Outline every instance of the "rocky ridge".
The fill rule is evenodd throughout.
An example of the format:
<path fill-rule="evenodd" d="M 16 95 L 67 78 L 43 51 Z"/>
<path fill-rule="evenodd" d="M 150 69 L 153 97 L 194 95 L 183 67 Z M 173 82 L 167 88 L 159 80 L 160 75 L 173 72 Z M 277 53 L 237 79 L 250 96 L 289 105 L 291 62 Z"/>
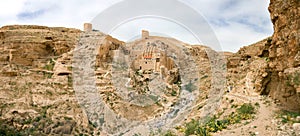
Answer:
<path fill-rule="evenodd" d="M 97 130 L 97 125 L 90 122 L 88 116 L 81 106 L 75 94 L 73 86 L 73 77 L 72 72 L 74 68 L 71 64 L 75 61 L 73 57 L 75 47 L 78 46 L 78 41 L 83 32 L 76 29 L 58 27 L 52 28 L 44 26 L 40 26 L 24 25 L 24 26 L 15 25 L 13 26 L 5 26 L 0 29 L 0 103 L 0 116 L 1 132 L 5 131 L 15 133 L 19 132 L 26 135 L 88 134 L 89 135 L 99 135 L 101 130 Z M 276 109 L 295 111 L 300 111 L 300 77 L 299 42 L 300 20 L 298 15 L 300 12 L 300 4 L 299 0 L 289 0 L 285 1 L 275 0 L 271 0 L 269 8 L 271 15 L 271 19 L 274 26 L 274 35 L 252 45 L 243 47 L 236 53 L 224 53 L 227 59 L 227 93 L 224 97 L 220 109 L 216 112 L 230 112 L 223 109 L 231 109 L 232 105 L 236 104 L 257 102 L 267 109 L 273 110 Z M 110 36 L 97 32 L 98 36 L 103 39 L 101 47 L 97 50 L 95 66 L 96 84 L 99 90 L 99 94 L 103 96 L 112 109 L 125 114 L 123 116 L 134 118 L 122 104 L 117 102 L 118 96 L 114 94 L 115 89 L 111 80 L 111 69 L 115 51 L 126 44 Z M 208 47 L 202 46 L 191 46 L 186 44 L 185 47 L 188 48 L 194 60 L 202 66 L 199 70 L 199 89 L 203 93 L 197 100 L 197 104 L 193 109 L 186 122 L 200 117 L 199 113 L 207 98 L 211 85 L 211 69 L 209 59 L 207 55 Z M 274 117 L 267 117 L 263 116 L 256 119 L 252 125 L 264 120 L 271 120 L 276 123 L 265 123 L 264 126 L 272 126 L 265 133 L 263 129 L 250 128 L 256 130 L 261 130 L 261 134 L 293 135 L 297 135 L 299 131 L 299 124 L 296 117 L 292 119 L 288 116 L 282 118 L 298 122 L 291 125 L 287 124 L 283 124 Z M 261 97 L 270 96 L 273 106 L 268 108 L 266 104 L 262 105 Z M 152 108 L 143 110 L 144 113 L 153 112 Z M 241 129 L 232 127 L 233 131 L 241 131 Z M 224 131 L 222 135 L 231 134 L 233 133 Z M 130 109 L 134 111 L 139 108 L 134 106 Z M 259 112 L 264 112 L 267 110 L 259 108 Z M 139 118 L 149 118 L 144 115 Z M 274 113 L 267 114 L 271 116 Z M 233 104 L 230 99 L 234 100 Z M 245 125 L 244 129 L 249 126 Z M 246 131 L 242 133 L 250 133 Z"/>

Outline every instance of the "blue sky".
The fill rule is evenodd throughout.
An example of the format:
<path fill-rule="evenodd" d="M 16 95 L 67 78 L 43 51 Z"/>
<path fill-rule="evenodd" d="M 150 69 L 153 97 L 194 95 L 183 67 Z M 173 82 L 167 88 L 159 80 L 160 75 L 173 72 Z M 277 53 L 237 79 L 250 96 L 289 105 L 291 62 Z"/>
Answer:
<path fill-rule="evenodd" d="M 241 47 L 251 44 L 272 35 L 273 31 L 272 25 L 267 8 L 270 0 L 188 0 L 178 0 L 196 10 L 206 19 L 219 41 L 223 50 L 235 52 Z M 30 24 L 52 26 L 59 26 L 77 28 L 81 30 L 84 22 L 90 22 L 100 13 L 111 6 L 121 1 L 122 0 L 41 0 L 11 0 L 0 3 L 0 26 L 16 24 Z M 159 34 L 173 37 L 187 43 L 196 44 L 202 44 L 197 42 L 191 34 L 178 26 L 164 20 L 145 18 L 128 22 L 120 26 L 114 31 L 109 34 L 119 39 L 126 41 L 131 39 L 139 33 L 140 29 L 148 29 L 152 34 L 161 33 Z M 184 11 L 177 11 L 174 8 L 174 12 L 178 14 L 184 15 Z M 191 22 L 198 20 L 192 17 L 191 16 Z M 125 12 L 120 11 L 120 14 Z"/>

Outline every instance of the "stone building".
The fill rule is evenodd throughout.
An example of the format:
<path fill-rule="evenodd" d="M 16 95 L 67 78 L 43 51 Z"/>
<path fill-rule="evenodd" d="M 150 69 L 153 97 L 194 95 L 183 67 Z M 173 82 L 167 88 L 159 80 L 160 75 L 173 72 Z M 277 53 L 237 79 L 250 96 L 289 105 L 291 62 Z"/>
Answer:
<path fill-rule="evenodd" d="M 161 59 L 160 61 L 162 55 L 160 51 L 155 47 L 153 46 L 149 46 L 143 51 L 142 55 L 142 59 L 141 57 L 139 61 L 138 59 L 139 64 L 138 62 L 138 69 L 143 70 L 154 70 L 154 72 L 159 72 L 160 70 L 160 63 Z"/>
<path fill-rule="evenodd" d="M 148 39 L 149 37 L 149 32 L 146 30 L 142 30 L 142 39 Z"/>
<path fill-rule="evenodd" d="M 90 23 L 84 23 L 84 31 L 88 32 L 92 31 L 93 27 L 92 29 L 92 24 Z"/>
<path fill-rule="evenodd" d="M 143 43 L 148 45 L 142 47 L 146 47 L 145 48 L 141 50 L 132 52 L 131 55 L 137 59 L 133 62 L 133 66 L 135 70 L 151 71 L 155 72 L 159 72 L 164 68 L 168 70 L 174 68 L 174 62 L 171 58 L 167 57 L 167 52 L 166 54 L 167 49 L 162 47 L 166 47 L 163 45 L 162 45 L 151 43 L 150 45 L 151 38 L 150 40 L 149 32 L 145 30 L 142 30 L 142 39 L 147 40 Z"/>

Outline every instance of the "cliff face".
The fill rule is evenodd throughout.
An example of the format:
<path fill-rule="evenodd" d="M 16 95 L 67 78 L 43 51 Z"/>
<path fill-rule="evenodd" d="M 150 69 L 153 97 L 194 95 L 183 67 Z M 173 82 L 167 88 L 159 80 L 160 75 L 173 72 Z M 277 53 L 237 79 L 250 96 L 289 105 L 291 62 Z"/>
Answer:
<path fill-rule="evenodd" d="M 42 26 L 19 26 L 4 26 L 0 30 L 0 131 L 4 126 L 5 129 L 20 130 L 24 135 L 57 134 L 93 134 L 95 127 L 88 119 L 87 115 L 81 109 L 75 96 L 74 89 L 72 85 L 72 74 L 73 50 L 78 44 L 78 39 L 82 33 L 80 30 L 60 27 L 53 28 Z M 237 53 L 224 53 L 228 61 L 227 83 L 228 91 L 243 94 L 242 96 L 261 95 L 268 95 L 275 99 L 277 104 L 284 109 L 293 110 L 300 110 L 300 40 L 300 19 L 299 15 L 300 11 L 300 0 L 271 0 L 269 8 L 274 26 L 274 32 L 273 36 L 246 47 L 241 48 Z M 123 103 L 115 103 L 119 98 L 113 93 L 115 89 L 113 85 L 111 73 L 112 64 L 114 56 L 125 43 L 99 32 L 97 36 L 104 39 L 101 46 L 98 50 L 95 71 L 97 79 L 96 82 L 97 86 L 101 88 L 99 92 L 111 106 L 112 108 L 128 117 L 139 118 L 130 112 L 141 108 L 127 105 L 130 109 L 129 111 Z M 210 48 L 202 46 L 195 46 L 185 45 L 189 50 L 193 58 L 199 66 L 200 84 L 199 88 L 203 91 L 201 96 L 197 102 L 200 103 L 207 98 L 207 94 L 211 86 L 211 71 L 210 62 L 206 53 Z M 152 44 L 161 41 L 165 39 L 159 37 L 152 39 Z M 198 117 L 199 112 L 198 109 L 192 112 L 191 116 Z M 144 108 L 144 111 L 156 113 L 151 110 Z M 158 109 L 156 106 L 152 109 Z"/>
<path fill-rule="evenodd" d="M 284 1 L 278 0 L 271 0 L 269 7 L 272 22 L 274 25 L 274 32 L 273 36 L 249 46 L 246 46 L 242 48 L 236 53 L 228 57 L 228 61 L 227 65 L 228 69 L 228 86 L 232 86 L 233 90 L 244 94 L 245 95 L 253 95 L 257 94 L 262 95 L 268 95 L 272 97 L 282 109 L 299 111 L 300 109 L 300 60 L 300 48 L 299 44 L 300 26 L 300 19 L 299 15 L 300 11 L 300 0 L 288 0 Z"/>
<path fill-rule="evenodd" d="M 18 25 L 6 26 L 0 28 L 0 125 L 0 132 L 7 131 L 3 134 L 11 134 L 33 135 L 52 134 L 91 134 L 94 128 L 89 122 L 87 117 L 80 107 L 74 93 L 72 82 L 72 70 L 73 50 L 78 45 L 78 41 L 82 31 L 70 28 L 27 25 L 22 26 Z M 104 39 L 103 48 L 99 49 L 98 57 L 107 61 L 111 60 L 108 50 L 113 50 L 123 43 L 102 33 L 98 35 Z"/>
<path fill-rule="evenodd" d="M 284 1 L 278 0 L 271 0 L 269 7 L 269 9 L 271 16 L 272 23 L 274 24 L 274 33 L 272 39 L 272 44 L 269 49 L 270 53 L 269 56 L 271 60 L 270 67 L 275 69 L 278 71 L 283 72 L 287 68 L 296 67 L 300 66 L 299 57 L 300 53 L 299 52 L 300 47 L 299 45 L 300 23 L 300 19 L 299 15 L 300 11 L 300 0 L 288 0 Z"/>
<path fill-rule="evenodd" d="M 6 68 L 7 64 L 10 64 L 11 68 L 15 66 L 25 66 L 35 68 L 43 67 L 42 65 L 46 63 L 52 57 L 59 56 L 64 53 L 68 52 L 73 48 L 76 43 L 76 40 L 79 35 L 80 31 L 76 29 L 64 28 L 51 28 L 43 26 L 5 26 L 0 29 L 0 42 L 1 40 L 0 47 L 0 63 L 2 66 L 1 68 Z M 7 71 L 4 69 L 2 69 L 2 71 Z"/>
<path fill-rule="evenodd" d="M 299 39 L 300 31 L 300 16 L 299 18 L 300 10 L 300 0 L 287 0 L 283 1 L 279 0 L 271 0 L 269 7 L 272 22 L 274 25 L 274 33 L 272 37 L 271 45 L 268 50 L 269 50 L 269 60 L 270 58 L 269 66 L 272 71 L 270 74 L 270 79 L 266 87 L 266 92 L 269 92 L 270 96 L 281 101 L 282 101 L 283 107 L 287 107 L 289 109 L 300 110 L 300 66 L 300 37 Z"/>
<path fill-rule="evenodd" d="M 48 134 L 52 135 L 59 134 L 93 134 L 95 127 L 89 120 L 85 112 L 80 108 L 80 104 L 76 98 L 73 86 L 73 76 L 72 69 L 76 69 L 71 65 L 80 56 L 74 57 L 75 52 L 74 50 L 76 46 L 84 46 L 88 50 L 92 50 L 86 45 L 80 45 L 79 38 L 85 37 L 87 39 L 92 38 L 93 35 L 85 35 L 81 30 L 60 27 L 54 28 L 43 26 L 16 26 L 7 26 L 0 28 L 0 112 L 0 130 L 11 130 L 13 134 L 19 129 L 21 134 L 28 135 L 35 135 Z M 136 119 L 145 118 L 155 113 L 154 110 L 159 111 L 157 107 L 153 106 L 154 109 L 144 108 L 133 106 L 123 104 L 117 101 L 120 98 L 115 95 L 115 88 L 112 81 L 112 63 L 118 49 L 123 49 L 125 43 L 100 32 L 91 32 L 98 38 L 104 40 L 100 43 L 95 44 L 102 44 L 97 50 L 95 65 L 96 83 L 99 88 L 99 92 L 110 105 L 112 109 L 127 117 Z M 210 88 L 210 70 L 209 61 L 206 52 L 210 48 L 202 46 L 192 46 L 183 44 L 188 47 L 190 53 L 201 67 L 199 67 L 199 73 L 201 80 L 200 89 L 203 91 L 198 101 L 200 102 L 204 100 Z M 147 42 L 154 44 L 162 43 L 166 39 L 161 37 L 157 37 Z M 171 71 L 167 74 L 165 82 L 172 82 L 172 86 L 178 87 L 173 82 Z M 141 116 L 134 116 L 135 111 L 143 109 L 146 113 Z M 172 98 L 172 90 L 166 94 Z M 174 39 L 174 43 L 184 44 L 180 42 Z M 195 116 L 200 111 L 194 111 Z M 142 45 L 147 45 L 145 40 Z"/>

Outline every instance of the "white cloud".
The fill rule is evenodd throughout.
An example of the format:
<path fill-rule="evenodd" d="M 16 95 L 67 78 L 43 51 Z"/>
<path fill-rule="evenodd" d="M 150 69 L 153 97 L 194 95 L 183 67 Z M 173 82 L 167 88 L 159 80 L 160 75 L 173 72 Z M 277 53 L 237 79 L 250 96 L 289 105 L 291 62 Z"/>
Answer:
<path fill-rule="evenodd" d="M 270 35 L 263 33 L 258 33 L 253 30 L 248 28 L 249 26 L 238 23 L 232 22 L 234 23 L 230 23 L 228 26 L 224 27 L 215 27 L 215 31 L 218 38 L 223 49 L 224 50 L 228 51 L 232 51 L 236 52 L 240 47 L 244 46 L 249 45 L 265 38 L 269 36 L 271 36 Z"/>
<path fill-rule="evenodd" d="M 272 35 L 273 31 L 272 26 L 269 15 L 268 9 L 269 1 L 253 0 L 203 0 L 199 1 L 193 0 L 184 1 L 184 2 L 199 11 L 207 20 L 210 24 L 218 38 L 223 50 L 236 52 L 240 47 L 248 45 L 254 43 L 267 37 Z"/>
<path fill-rule="evenodd" d="M 15 24 L 32 24 L 39 25 L 56 26 L 73 27 L 81 29 L 83 22 L 88 22 L 92 20 L 97 14 L 116 2 L 121 0 L 109 0 L 111 1 L 103 0 L 91 0 L 87 1 L 71 0 L 42 0 L 44 1 L 36 0 L 10 0 L 0 5 L 0 15 L 1 19 L 0 26 Z M 23 17 L 21 16 L 25 14 L 35 13 L 37 11 L 44 11 L 43 13 L 37 16 L 29 18 Z"/>
<path fill-rule="evenodd" d="M 167 37 L 172 37 L 182 41 L 187 41 L 190 43 L 198 43 L 197 39 L 186 29 L 182 27 L 178 24 L 171 21 L 158 18 L 147 18 L 145 19 L 142 18 L 138 19 L 132 20 L 121 25 L 110 34 L 121 40 L 126 41 L 131 41 L 136 39 L 134 38 L 139 38 L 141 33 L 141 30 L 147 30 L 151 33 L 150 34 L 162 36 Z"/>
<path fill-rule="evenodd" d="M 8 0 L 10 1 L 1 2 L 0 7 L 1 11 L 0 13 L 0 17 L 3 18 L 13 16 L 17 14 L 19 12 L 20 12 L 25 1 L 26 0 Z"/>
<path fill-rule="evenodd" d="M 223 49 L 230 51 L 237 51 L 241 47 L 258 41 L 272 34 L 272 26 L 267 8 L 269 3 L 268 1 L 254 0 L 180 0 L 184 3 L 196 10 L 205 17 L 213 29 Z M 0 25 L 23 24 L 31 24 L 53 26 L 57 26 L 72 27 L 81 29 L 84 22 L 89 22 L 102 11 L 121 0 L 91 0 L 87 1 L 71 0 L 20 0 L 9 0 L 0 4 Z M 190 33 L 174 23 L 160 20 L 148 20 L 138 20 L 140 21 L 126 23 L 126 25 L 122 26 L 112 34 L 116 37 L 126 41 L 139 33 L 142 28 L 171 36 L 188 43 L 197 43 L 197 42 Z M 178 11 L 174 9 L 174 13 L 188 17 L 184 11 Z M 197 18 L 190 17 L 191 23 L 195 23 L 192 25 L 197 25 Z M 128 11 L 120 11 L 119 15 L 126 12 Z"/>
<path fill-rule="evenodd" d="M 23 4 L 24 6 L 25 0 L 8 0 L 10 1 L 1 2 L 0 7 L 0 26 L 2 25 L 9 24 L 13 24 L 17 23 L 16 19 L 16 14 L 18 14 L 22 9 Z"/>

